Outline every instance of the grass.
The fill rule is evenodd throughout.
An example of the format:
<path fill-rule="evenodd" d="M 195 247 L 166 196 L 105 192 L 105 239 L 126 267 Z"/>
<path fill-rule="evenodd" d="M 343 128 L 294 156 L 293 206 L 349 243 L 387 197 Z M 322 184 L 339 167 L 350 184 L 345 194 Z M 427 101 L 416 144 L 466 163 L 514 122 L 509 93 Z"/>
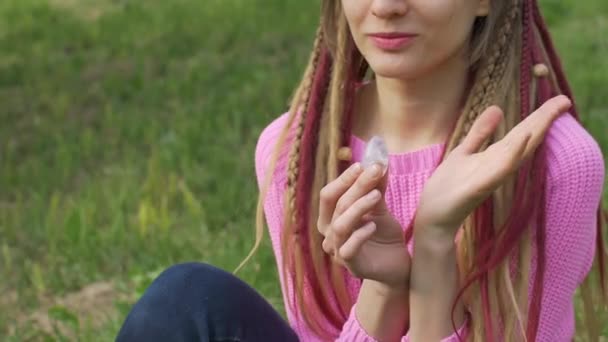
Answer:
<path fill-rule="evenodd" d="M 305 63 L 317 21 L 317 2 L 290 0 L 187 0 L 163 1 L 7 0 L 0 2 L 0 152 L 0 290 L 0 335 L 9 341 L 34 340 L 112 341 L 131 303 L 159 270 L 177 262 L 197 260 L 232 269 L 241 261 L 253 242 L 253 214 L 257 193 L 253 165 L 254 144 L 263 127 L 286 108 L 287 101 Z M 604 57 L 608 52 L 608 4 L 604 1 L 544 0 L 542 4 L 574 88 L 585 124 L 606 152 L 608 148 L 608 61 Z M 111 281 L 119 294 L 110 304 L 117 309 L 102 320 L 89 320 L 55 299 L 64 298 L 91 283 Z M 241 276 L 281 309 L 280 294 L 273 257 L 268 242 Z M 23 323 L 20 318 L 42 311 L 64 324 L 51 330 Z"/>

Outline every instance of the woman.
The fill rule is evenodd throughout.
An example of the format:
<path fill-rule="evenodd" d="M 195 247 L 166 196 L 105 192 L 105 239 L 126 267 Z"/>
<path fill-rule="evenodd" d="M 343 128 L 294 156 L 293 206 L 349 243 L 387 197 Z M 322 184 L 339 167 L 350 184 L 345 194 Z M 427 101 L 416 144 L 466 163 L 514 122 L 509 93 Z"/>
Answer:
<path fill-rule="evenodd" d="M 256 172 L 261 192 L 256 249 L 261 239 L 265 213 L 279 269 L 289 325 L 253 290 L 233 276 L 205 264 L 182 264 L 164 271 L 135 306 L 119 335 L 119 340 L 240 341 L 571 341 L 575 333 L 573 296 L 597 260 L 600 284 L 583 287 L 590 339 L 598 340 L 597 322 L 593 322 L 591 289 L 605 290 L 600 200 L 605 167 L 598 144 L 578 123 L 572 95 L 535 0 L 323 0 L 321 22 L 308 68 L 293 98 L 290 110 L 263 130 L 256 149 Z M 373 136 L 383 136 L 389 153 L 388 173 L 378 164 L 364 169 L 360 162 L 367 142 Z"/>

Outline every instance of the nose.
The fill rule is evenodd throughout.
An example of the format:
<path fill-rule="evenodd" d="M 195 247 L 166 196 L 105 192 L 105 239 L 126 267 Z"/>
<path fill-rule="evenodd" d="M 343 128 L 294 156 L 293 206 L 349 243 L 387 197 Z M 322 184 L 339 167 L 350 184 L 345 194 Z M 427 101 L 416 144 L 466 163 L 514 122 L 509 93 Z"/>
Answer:
<path fill-rule="evenodd" d="M 397 17 L 405 15 L 408 9 L 408 5 L 406 0 L 373 0 L 371 10 L 374 16 L 381 18 L 388 18 Z"/>

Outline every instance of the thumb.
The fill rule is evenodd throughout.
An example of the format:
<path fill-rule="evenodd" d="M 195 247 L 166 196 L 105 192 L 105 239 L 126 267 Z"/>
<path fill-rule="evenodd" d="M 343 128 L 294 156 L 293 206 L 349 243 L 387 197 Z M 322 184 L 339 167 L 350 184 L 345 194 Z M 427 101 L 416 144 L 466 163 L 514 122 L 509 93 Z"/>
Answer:
<path fill-rule="evenodd" d="M 362 220 L 365 221 L 373 221 L 374 216 L 381 215 L 389 211 L 386 204 L 385 195 L 388 184 L 388 179 L 389 169 L 387 168 L 383 176 L 379 179 L 374 188 L 380 191 L 381 195 L 381 199 L 374 207 L 372 211 L 363 215 Z M 371 167 L 378 167 L 382 170 L 384 167 L 380 162 L 374 162 Z"/>
<path fill-rule="evenodd" d="M 387 166 L 383 176 L 379 181 L 376 187 L 381 193 L 382 195 L 382 199 L 378 204 L 377 209 L 384 212 L 384 211 L 388 211 L 386 204 L 385 197 L 386 192 L 388 185 L 389 168 Z M 379 168 L 384 168 L 383 164 L 377 163 L 376 164 Z"/>
<path fill-rule="evenodd" d="M 389 168 L 386 165 L 386 170 L 384 173 L 383 177 L 379 180 L 377 185 L 376 188 L 377 189 L 384 195 L 386 191 L 388 183 Z M 375 165 L 381 169 L 385 169 L 385 166 L 380 163 L 376 162 Z"/>
<path fill-rule="evenodd" d="M 502 120 L 503 118 L 503 112 L 498 106 L 491 106 L 482 113 L 475 121 L 469 132 L 459 147 L 467 154 L 477 153 L 483 144 L 494 132 Z"/>

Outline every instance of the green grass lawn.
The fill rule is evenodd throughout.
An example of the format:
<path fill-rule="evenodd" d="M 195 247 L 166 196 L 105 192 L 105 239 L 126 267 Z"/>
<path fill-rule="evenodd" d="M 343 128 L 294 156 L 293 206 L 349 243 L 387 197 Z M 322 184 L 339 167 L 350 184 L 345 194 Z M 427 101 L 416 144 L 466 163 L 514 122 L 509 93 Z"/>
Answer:
<path fill-rule="evenodd" d="M 246 254 L 253 241 L 253 213 L 257 196 L 253 164 L 254 144 L 263 127 L 284 110 L 306 60 L 316 26 L 318 1 L 284 0 L 145 0 L 6 0 L 0 1 L 0 238 L 0 332 L 1 341 L 50 340 L 112 341 L 131 303 L 159 270 L 181 261 L 205 261 L 232 270 Z M 608 152 L 608 1 L 544 0 L 543 5 L 575 91 L 585 125 Z M 240 275 L 281 309 L 280 291 L 273 257 L 268 242 Z M 71 296 L 90 284 L 111 284 L 104 302 L 91 304 L 109 309 L 103 318 L 93 316 Z M 40 316 L 51 316 L 51 322 L 40 323 Z"/>

